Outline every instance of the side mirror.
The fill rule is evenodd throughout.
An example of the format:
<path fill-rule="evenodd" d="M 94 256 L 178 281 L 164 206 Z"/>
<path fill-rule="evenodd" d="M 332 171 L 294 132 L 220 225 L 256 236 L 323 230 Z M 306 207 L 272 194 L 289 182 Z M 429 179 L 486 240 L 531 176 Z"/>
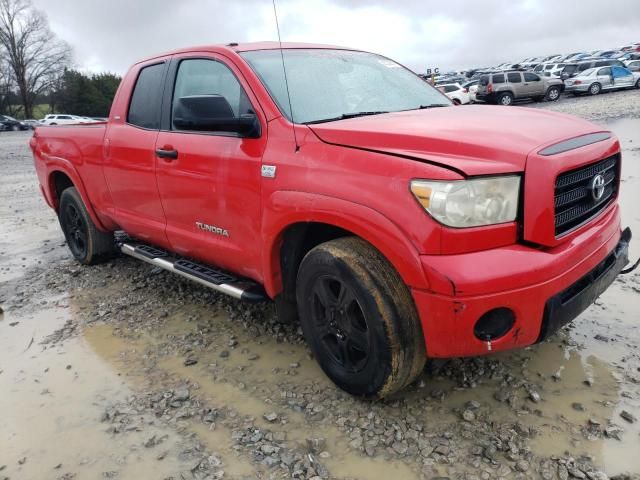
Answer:
<path fill-rule="evenodd" d="M 260 124 L 257 117 L 254 113 L 242 114 L 236 117 L 228 101 L 222 95 L 198 95 L 196 96 L 187 96 L 179 98 L 173 113 L 173 124 L 178 130 L 208 132 L 227 132 L 236 133 L 244 137 L 255 138 L 260 136 Z"/>

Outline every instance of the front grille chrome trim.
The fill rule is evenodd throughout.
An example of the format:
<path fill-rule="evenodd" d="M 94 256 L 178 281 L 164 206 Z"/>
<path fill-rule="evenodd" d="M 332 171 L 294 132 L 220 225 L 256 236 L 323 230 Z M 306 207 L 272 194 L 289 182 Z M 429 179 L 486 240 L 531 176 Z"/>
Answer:
<path fill-rule="evenodd" d="M 554 197 L 554 230 L 557 239 L 581 227 L 601 214 L 613 201 L 617 195 L 619 180 L 619 153 L 603 160 L 560 174 L 556 179 Z M 595 200 L 592 195 L 592 181 L 598 175 L 604 175 L 604 193 L 601 199 Z"/>

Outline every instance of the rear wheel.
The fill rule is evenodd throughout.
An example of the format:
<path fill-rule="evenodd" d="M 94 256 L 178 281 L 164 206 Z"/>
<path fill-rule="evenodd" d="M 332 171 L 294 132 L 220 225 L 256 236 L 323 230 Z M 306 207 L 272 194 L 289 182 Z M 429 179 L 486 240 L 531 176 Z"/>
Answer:
<path fill-rule="evenodd" d="M 506 106 L 509 106 L 513 104 L 513 102 L 514 98 L 512 94 L 508 92 L 504 92 L 499 95 L 497 99 L 499 104 Z"/>
<path fill-rule="evenodd" d="M 550 101 L 557 101 L 560 97 L 561 92 L 559 87 L 555 86 L 551 86 L 547 91 L 546 98 Z"/>
<path fill-rule="evenodd" d="M 300 266 L 297 278 L 297 301 L 304 335 L 322 369 L 335 384 L 351 394 L 367 397 L 384 397 L 397 391 L 413 381 L 422 371 L 425 361 L 425 345 L 419 319 L 410 292 L 396 271 L 379 252 L 363 240 L 353 237 L 346 237 L 321 244 L 307 253 Z"/>
<path fill-rule="evenodd" d="M 113 233 L 105 233 L 98 230 L 93 223 L 79 194 L 75 187 L 69 187 L 63 191 L 60 198 L 59 215 L 60 224 L 71 252 L 75 259 L 84 264 L 89 265 L 100 263 L 112 257 L 115 252 Z"/>
<path fill-rule="evenodd" d="M 598 95 L 601 91 L 601 85 L 598 83 L 593 83 L 589 88 L 589 93 L 592 95 Z"/>
<path fill-rule="evenodd" d="M 636 88 L 640 89 L 640 78 L 639 78 L 636 83 L 635 86 Z"/>
<path fill-rule="evenodd" d="M 455 98 L 451 101 L 456 105 L 461 105 L 461 101 L 459 99 Z"/>

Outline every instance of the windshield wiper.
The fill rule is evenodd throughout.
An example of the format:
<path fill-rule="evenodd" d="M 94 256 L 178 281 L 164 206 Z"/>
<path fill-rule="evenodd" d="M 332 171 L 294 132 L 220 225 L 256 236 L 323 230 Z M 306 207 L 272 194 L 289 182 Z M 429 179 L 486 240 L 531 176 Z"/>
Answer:
<path fill-rule="evenodd" d="M 376 115 L 382 114 L 389 113 L 388 111 L 361 111 L 363 112 L 344 113 L 339 116 L 331 118 L 316 120 L 303 123 L 306 124 L 313 124 L 320 123 L 329 122 L 347 119 L 365 116 Z"/>

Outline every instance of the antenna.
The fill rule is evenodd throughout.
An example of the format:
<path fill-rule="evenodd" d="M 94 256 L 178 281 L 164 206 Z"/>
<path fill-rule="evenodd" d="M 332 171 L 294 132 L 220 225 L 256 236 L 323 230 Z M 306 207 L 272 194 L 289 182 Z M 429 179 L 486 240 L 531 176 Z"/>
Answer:
<path fill-rule="evenodd" d="M 289 89 L 287 76 L 283 51 L 278 19 L 277 12 L 276 4 L 276 0 L 272 0 L 277 31 L 283 70 L 285 85 L 287 93 L 289 107 L 291 115 L 293 134 L 295 146 L 295 152 L 299 151 L 300 147 L 297 141 L 295 123 L 293 120 L 293 112 L 290 94 Z"/>

